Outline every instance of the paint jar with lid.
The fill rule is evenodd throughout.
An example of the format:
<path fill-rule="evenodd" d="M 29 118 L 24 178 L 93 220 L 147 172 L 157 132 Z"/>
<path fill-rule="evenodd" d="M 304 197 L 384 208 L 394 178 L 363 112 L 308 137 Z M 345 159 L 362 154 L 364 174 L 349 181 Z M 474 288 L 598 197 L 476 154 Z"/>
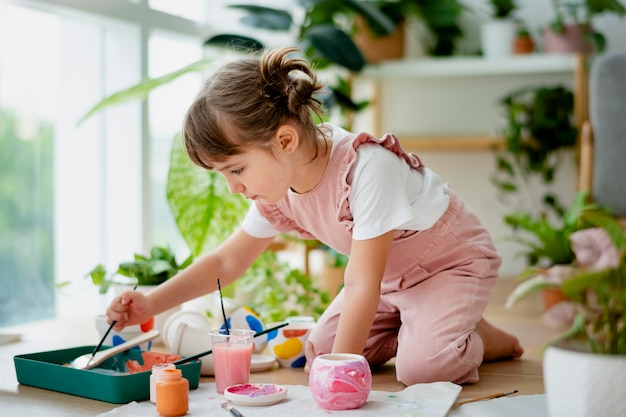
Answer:
<path fill-rule="evenodd" d="M 182 377 L 182 371 L 179 369 L 165 369 L 162 373 L 162 379 L 156 382 L 156 408 L 158 413 L 164 417 L 178 417 L 187 414 L 189 407 L 189 382 L 186 378 Z"/>
<path fill-rule="evenodd" d="M 150 400 L 152 403 L 156 403 L 156 382 L 161 380 L 163 371 L 167 369 L 176 369 L 176 366 L 172 363 L 162 363 L 153 365 L 150 377 Z"/>

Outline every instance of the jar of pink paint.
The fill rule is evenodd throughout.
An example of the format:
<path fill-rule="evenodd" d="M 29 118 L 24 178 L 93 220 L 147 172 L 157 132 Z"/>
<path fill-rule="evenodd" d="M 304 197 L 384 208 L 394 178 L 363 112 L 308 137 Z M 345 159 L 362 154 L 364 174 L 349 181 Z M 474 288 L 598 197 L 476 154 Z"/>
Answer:
<path fill-rule="evenodd" d="M 309 375 L 309 389 L 314 400 L 323 408 L 329 410 L 343 410 L 360 408 L 366 402 L 371 390 L 372 378 L 371 372 L 368 362 L 363 356 L 355 354 L 326 354 L 315 357 Z"/>

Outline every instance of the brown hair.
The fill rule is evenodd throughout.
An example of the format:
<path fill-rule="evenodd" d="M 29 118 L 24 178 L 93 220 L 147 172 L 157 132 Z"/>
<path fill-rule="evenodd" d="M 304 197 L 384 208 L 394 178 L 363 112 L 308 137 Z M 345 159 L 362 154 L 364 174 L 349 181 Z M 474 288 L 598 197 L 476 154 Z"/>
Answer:
<path fill-rule="evenodd" d="M 319 117 L 322 113 L 321 102 L 315 97 L 323 87 L 308 63 L 303 59 L 288 58 L 288 54 L 300 51 L 293 46 L 264 52 L 260 58 L 247 58 L 226 64 L 207 81 L 188 110 L 183 123 L 183 142 L 190 159 L 199 166 L 212 170 L 211 162 L 221 162 L 230 156 L 240 154 L 250 147 L 269 148 L 270 141 L 280 125 L 288 121 L 295 125 L 301 137 L 301 143 L 309 149 L 313 155 L 312 160 L 318 156 L 319 137 L 323 134 L 314 121 L 314 114 Z"/>

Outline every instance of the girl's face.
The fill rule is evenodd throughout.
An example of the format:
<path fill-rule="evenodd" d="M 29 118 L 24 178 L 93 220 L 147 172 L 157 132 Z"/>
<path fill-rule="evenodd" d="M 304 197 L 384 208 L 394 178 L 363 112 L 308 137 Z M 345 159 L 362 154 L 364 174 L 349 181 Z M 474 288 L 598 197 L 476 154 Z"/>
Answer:
<path fill-rule="evenodd" d="M 224 176 L 227 181 L 231 194 L 242 194 L 246 199 L 259 200 L 269 204 L 275 204 L 284 197 L 290 187 L 291 175 L 292 171 L 289 169 L 289 165 L 284 158 L 276 157 L 268 150 L 253 149 L 242 154 L 229 157 L 225 162 L 213 164 L 215 170 Z"/>

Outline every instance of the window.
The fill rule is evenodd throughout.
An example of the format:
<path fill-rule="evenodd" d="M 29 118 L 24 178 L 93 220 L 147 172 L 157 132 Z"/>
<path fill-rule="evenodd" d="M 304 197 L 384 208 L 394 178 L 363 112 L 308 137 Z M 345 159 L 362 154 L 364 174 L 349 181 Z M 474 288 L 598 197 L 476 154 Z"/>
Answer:
<path fill-rule="evenodd" d="M 99 113 L 78 126 L 77 122 L 89 108 L 105 96 L 139 81 L 143 75 L 158 76 L 200 58 L 202 41 L 197 23 L 188 18 L 203 19 L 202 1 L 162 2 L 150 1 L 150 5 L 176 3 L 178 16 L 150 9 L 147 0 L 132 1 L 110 0 L 106 2 L 73 0 L 29 1 L 10 0 L 0 3 L 0 22 L 0 327 L 52 316 L 94 315 L 103 311 L 108 302 L 84 276 L 96 264 L 103 263 L 111 269 L 154 244 L 168 244 L 185 249 L 164 199 L 169 147 L 181 124 L 183 114 L 199 87 L 200 77 L 188 76 L 155 92 L 146 105 L 139 103 L 124 104 Z M 71 282 L 58 292 L 57 283 Z"/>

